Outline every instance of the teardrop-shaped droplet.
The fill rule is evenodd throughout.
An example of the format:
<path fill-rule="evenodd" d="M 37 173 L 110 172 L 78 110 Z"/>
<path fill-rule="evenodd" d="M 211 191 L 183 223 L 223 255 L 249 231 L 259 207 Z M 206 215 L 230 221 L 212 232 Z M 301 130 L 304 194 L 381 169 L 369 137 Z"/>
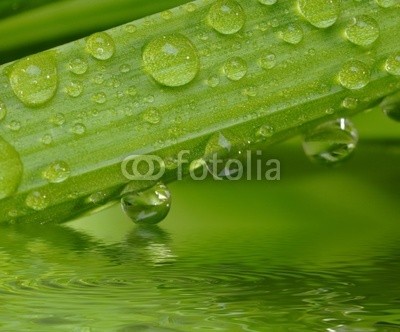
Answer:
<path fill-rule="evenodd" d="M 238 57 L 233 57 L 226 61 L 223 68 L 224 72 L 228 79 L 232 80 L 233 81 L 237 81 L 241 79 L 246 75 L 247 71 L 247 63 L 242 58 Z"/>
<path fill-rule="evenodd" d="M 245 23 L 246 19 L 245 13 L 242 7 L 237 1 L 233 0 L 217 0 L 211 7 L 208 14 L 207 18 L 209 25 L 215 29 L 218 32 L 222 34 L 228 35 L 236 33 L 242 29 Z"/>
<path fill-rule="evenodd" d="M 318 28 L 326 28 L 332 26 L 337 20 L 339 16 L 340 12 L 340 0 L 298 0 L 298 7 L 301 13 L 307 21 L 313 25 Z"/>
<path fill-rule="evenodd" d="M 19 155 L 17 151 L 10 144 L 0 137 L 0 199 L 8 197 L 14 193 L 17 189 L 21 181 L 23 172 L 23 166 Z"/>
<path fill-rule="evenodd" d="M 51 183 L 59 183 L 63 182 L 69 178 L 71 171 L 69 165 L 64 161 L 55 161 L 46 167 L 46 168 L 42 173 L 42 177 L 46 180 Z"/>
<path fill-rule="evenodd" d="M 370 70 L 367 65 L 360 61 L 356 60 L 350 60 L 344 64 L 339 74 L 339 80 L 342 86 L 348 89 L 355 90 L 360 89 L 364 87 L 369 83 L 370 79 Z"/>
<path fill-rule="evenodd" d="M 192 81 L 198 73 L 200 66 L 198 52 L 190 40 L 186 37 L 180 34 L 172 34 L 154 38 L 145 47 L 142 55 L 145 69 L 157 82 L 163 85 L 171 87 L 176 87 L 185 85 Z"/>
<path fill-rule="evenodd" d="M 349 158 L 355 149 L 358 141 L 358 135 L 357 131 L 351 122 L 345 119 L 338 119 L 340 120 L 331 121 L 317 127 L 309 132 L 305 137 L 303 143 L 303 147 L 306 154 L 311 160 L 317 163 L 325 165 L 334 165 Z"/>
<path fill-rule="evenodd" d="M 113 39 L 108 33 L 104 32 L 99 32 L 93 34 L 87 38 L 86 43 L 86 51 L 90 54 L 95 58 L 99 60 L 108 60 L 114 55 L 115 51 L 115 44 Z"/>
<path fill-rule="evenodd" d="M 151 188 L 140 192 L 126 193 L 121 200 L 122 208 L 127 215 L 134 222 L 140 225 L 154 225 L 165 219 L 169 212 L 171 204 L 171 195 L 169 189 L 164 184 L 160 183 Z"/>
<path fill-rule="evenodd" d="M 13 65 L 9 73 L 9 78 L 11 87 L 16 96 L 27 106 L 39 106 L 47 102 L 53 98 L 56 92 L 58 83 L 58 78 L 55 58 L 53 52 L 47 52 L 34 55 L 20 60 Z"/>
<path fill-rule="evenodd" d="M 378 38 L 380 34 L 380 29 L 378 24 L 376 20 L 369 16 L 364 15 L 354 17 L 346 28 L 345 31 L 346 36 L 349 41 L 356 45 L 363 46 L 368 46 L 375 42 Z"/>
<path fill-rule="evenodd" d="M 396 121 L 400 122 L 400 92 L 399 92 L 387 97 L 381 102 L 380 106 L 384 113 L 390 118 Z"/>

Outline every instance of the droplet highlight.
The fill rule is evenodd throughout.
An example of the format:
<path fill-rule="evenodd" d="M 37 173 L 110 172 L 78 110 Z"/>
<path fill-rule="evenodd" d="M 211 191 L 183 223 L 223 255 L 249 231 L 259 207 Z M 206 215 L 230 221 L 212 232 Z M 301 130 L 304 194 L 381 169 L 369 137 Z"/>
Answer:
<path fill-rule="evenodd" d="M 142 55 L 145 70 L 160 84 L 171 87 L 176 87 L 186 85 L 194 79 L 198 72 L 200 67 L 200 63 L 197 50 L 191 41 L 186 37 L 180 34 L 172 34 L 155 38 L 148 43 L 145 47 Z"/>
<path fill-rule="evenodd" d="M 333 25 L 337 20 L 339 16 L 340 12 L 340 0 L 298 0 L 298 7 L 300 12 L 307 21 L 314 26 L 318 28 L 327 28 Z"/>
<path fill-rule="evenodd" d="M 369 16 L 365 15 L 360 15 L 362 16 L 357 16 L 353 18 L 345 30 L 345 35 L 349 41 L 356 45 L 363 46 L 368 46 L 374 43 L 378 38 L 380 34 L 380 29 L 378 24 L 376 20 Z"/>
<path fill-rule="evenodd" d="M 108 60 L 114 55 L 115 51 L 115 44 L 113 39 L 108 33 L 104 32 L 99 32 L 93 34 L 87 38 L 86 43 L 86 51 L 90 54 L 95 58 L 99 60 Z"/>
<path fill-rule="evenodd" d="M 211 7 L 208 13 L 207 20 L 209 25 L 213 28 L 218 32 L 226 35 L 235 34 L 243 28 L 246 19 L 244 10 L 239 3 L 233 0 L 217 0 Z"/>
<path fill-rule="evenodd" d="M 15 148 L 2 138 L 0 136 L 0 200 L 10 196 L 15 193 L 21 181 L 23 172 L 23 166 L 19 154 L 15 149 Z"/>
<path fill-rule="evenodd" d="M 121 200 L 121 205 L 123 210 L 130 219 L 137 224 L 146 226 L 147 225 L 153 225 L 158 223 L 165 219 L 170 210 L 171 202 L 171 195 L 169 189 L 164 184 L 160 183 L 153 187 L 144 191 L 138 192 L 128 193 L 123 196 Z"/>
<path fill-rule="evenodd" d="M 339 73 L 339 78 L 340 84 L 344 87 L 348 89 L 355 90 L 360 89 L 364 87 L 369 83 L 370 79 L 370 70 L 368 66 L 362 62 L 357 60 L 351 60 L 344 64 L 342 68 Z"/>

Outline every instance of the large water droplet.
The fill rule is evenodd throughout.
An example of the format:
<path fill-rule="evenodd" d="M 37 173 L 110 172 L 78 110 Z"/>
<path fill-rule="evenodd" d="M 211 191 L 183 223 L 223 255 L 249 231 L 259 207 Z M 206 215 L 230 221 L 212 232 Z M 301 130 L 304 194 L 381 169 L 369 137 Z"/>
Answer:
<path fill-rule="evenodd" d="M 342 86 L 348 89 L 357 90 L 355 89 L 360 89 L 364 87 L 369 83 L 370 79 L 370 70 L 367 65 L 360 61 L 356 60 L 351 60 L 344 64 L 339 74 L 339 80 Z"/>
<path fill-rule="evenodd" d="M 87 52 L 91 54 L 95 58 L 99 60 L 108 60 L 114 55 L 115 51 L 115 45 L 114 41 L 110 35 L 105 32 L 99 32 L 93 34 L 87 38 L 86 43 L 86 48 Z"/>
<path fill-rule="evenodd" d="M 375 0 L 378 5 L 384 8 L 388 8 L 393 6 L 398 5 L 400 4 L 399 0 Z"/>
<path fill-rule="evenodd" d="M 228 35 L 233 34 L 237 32 L 243 28 L 246 19 L 244 11 L 240 4 L 234 0 L 217 0 L 211 7 L 208 14 L 207 18 L 209 25 L 213 27 L 219 33 Z"/>
<path fill-rule="evenodd" d="M 27 106 L 38 106 L 47 102 L 53 98 L 57 90 L 58 78 L 55 58 L 52 52 L 47 52 L 34 55 L 20 60 L 13 65 L 9 74 L 9 78 L 12 89 L 16 96 Z"/>
<path fill-rule="evenodd" d="M 400 121 L 400 92 L 399 92 L 387 97 L 381 102 L 380 106 L 384 113 L 390 118 L 396 121 Z"/>
<path fill-rule="evenodd" d="M 302 40 L 304 35 L 302 27 L 297 23 L 291 23 L 286 26 L 283 30 L 279 32 L 279 37 L 286 42 L 294 45 L 300 43 Z"/>
<path fill-rule="evenodd" d="M 0 137 L 0 199 L 6 198 L 14 193 L 17 189 L 21 181 L 23 170 L 22 162 L 18 153 L 10 144 Z"/>
<path fill-rule="evenodd" d="M 147 44 L 143 52 L 143 59 L 145 70 L 159 83 L 167 86 L 174 87 L 182 86 L 192 81 L 199 71 L 200 63 L 197 50 L 190 40 L 181 34 L 172 34 L 155 38 Z"/>
<path fill-rule="evenodd" d="M 307 21 L 316 27 L 321 28 L 326 28 L 332 26 L 336 21 L 340 13 L 340 0 L 298 0 L 298 7 L 301 13 Z"/>
<path fill-rule="evenodd" d="M 385 64 L 385 68 L 388 73 L 392 75 L 396 75 L 396 76 L 400 75 L 400 52 L 396 52 L 388 57 Z"/>
<path fill-rule="evenodd" d="M 237 57 L 233 57 L 226 61 L 223 68 L 225 74 L 230 80 L 237 81 L 241 79 L 246 75 L 247 71 L 247 63 L 241 58 Z"/>
<path fill-rule="evenodd" d="M 380 32 L 379 26 L 375 19 L 369 16 L 365 15 L 354 17 L 345 30 L 345 33 L 348 40 L 353 43 L 360 46 L 367 46 L 372 44 L 378 39 Z"/>
<path fill-rule="evenodd" d="M 306 135 L 303 142 L 303 147 L 306 154 L 311 160 L 317 163 L 325 165 L 334 165 L 349 158 L 355 149 L 358 141 L 358 135 L 357 131 L 351 122 L 345 119 L 338 119 L 340 120 L 331 121 L 317 127 Z"/>
<path fill-rule="evenodd" d="M 154 225 L 165 219 L 169 212 L 171 203 L 171 197 L 170 192 L 164 184 L 160 183 L 153 187 L 144 191 L 138 192 L 128 193 L 123 196 L 121 200 L 121 204 L 124 211 L 134 222 L 140 225 Z"/>
<path fill-rule="evenodd" d="M 36 211 L 40 211 L 46 209 L 49 203 L 48 196 L 38 191 L 33 191 L 27 195 L 25 202 L 28 207 Z"/>
<path fill-rule="evenodd" d="M 56 161 L 52 163 L 42 172 L 42 177 L 46 180 L 51 183 L 59 183 L 63 182 L 69 178 L 71 171 L 69 165 L 64 161 Z"/>

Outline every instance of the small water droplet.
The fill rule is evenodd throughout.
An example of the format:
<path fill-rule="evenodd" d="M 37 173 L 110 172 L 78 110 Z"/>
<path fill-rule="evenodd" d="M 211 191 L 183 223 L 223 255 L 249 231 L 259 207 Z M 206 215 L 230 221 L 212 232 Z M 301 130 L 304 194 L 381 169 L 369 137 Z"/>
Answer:
<path fill-rule="evenodd" d="M 106 202 L 105 201 L 108 195 L 104 192 L 101 191 L 93 193 L 87 198 L 87 202 L 91 204 L 100 205 L 101 205 Z"/>
<path fill-rule="evenodd" d="M 279 32 L 279 37 L 286 42 L 294 45 L 300 43 L 302 40 L 304 35 L 302 27 L 297 23 L 292 23 L 287 25 L 284 29 Z"/>
<path fill-rule="evenodd" d="M 0 101 L 0 121 L 1 121 L 6 117 L 7 113 L 7 108 L 5 104 L 6 103 L 4 103 Z"/>
<path fill-rule="evenodd" d="M 388 58 L 385 63 L 385 68 L 388 73 L 392 75 L 399 76 L 400 74 L 400 52 L 396 52 L 398 53 L 391 54 Z"/>
<path fill-rule="evenodd" d="M 115 52 L 115 44 L 113 39 L 108 33 L 104 32 L 99 32 L 93 34 L 87 38 L 86 43 L 86 48 L 87 52 L 91 54 L 95 58 L 99 60 L 107 60 L 111 58 Z"/>
<path fill-rule="evenodd" d="M 189 12 L 193 12 L 197 10 L 197 5 L 195 3 L 191 2 L 183 5 L 186 11 Z"/>
<path fill-rule="evenodd" d="M 16 120 L 12 120 L 7 126 L 10 130 L 15 132 L 20 130 L 21 128 L 21 124 L 20 122 Z"/>
<path fill-rule="evenodd" d="M 352 110 L 356 109 L 358 107 L 359 101 L 357 98 L 349 97 L 347 97 L 343 100 L 342 105 L 343 107 L 347 109 Z"/>
<path fill-rule="evenodd" d="M 233 81 L 237 81 L 241 79 L 246 75 L 247 71 L 247 63 L 242 58 L 238 57 L 233 57 L 226 61 L 223 68 L 224 72 L 228 79 L 232 80 Z"/>
<path fill-rule="evenodd" d="M 18 61 L 13 65 L 9 74 L 9 78 L 12 89 L 16 96 L 27 106 L 39 106 L 47 102 L 53 98 L 56 92 L 58 83 L 58 78 L 55 58 L 52 52 L 47 52 L 34 55 Z"/>
<path fill-rule="evenodd" d="M 75 81 L 71 81 L 65 88 L 65 92 L 71 97 L 75 98 L 81 95 L 83 91 L 83 87 L 82 83 Z"/>
<path fill-rule="evenodd" d="M 277 62 L 276 57 L 276 55 L 272 53 L 265 53 L 259 58 L 258 63 L 261 68 L 266 70 L 271 69 L 275 67 Z"/>
<path fill-rule="evenodd" d="M 131 86 L 130 88 L 129 86 L 125 92 L 128 96 L 134 97 L 136 96 L 138 92 L 137 93 L 137 88 L 135 86 Z"/>
<path fill-rule="evenodd" d="M 303 143 L 303 147 L 306 154 L 311 160 L 317 163 L 325 165 L 334 165 L 347 159 L 351 156 L 356 147 L 358 140 L 358 132 L 350 121 L 342 118 L 337 120 L 328 122 L 317 127 L 308 133 L 305 137 Z"/>
<path fill-rule="evenodd" d="M 128 64 L 124 64 L 120 66 L 120 72 L 123 73 L 127 73 L 131 71 L 131 66 Z"/>
<path fill-rule="evenodd" d="M 200 63 L 197 50 L 190 40 L 181 34 L 172 34 L 155 38 L 147 44 L 143 52 L 143 59 L 145 70 L 160 84 L 171 87 L 176 87 L 186 85 L 194 79 L 198 72 L 200 67 Z"/>
<path fill-rule="evenodd" d="M 47 208 L 49 204 L 48 196 L 38 191 L 33 191 L 27 195 L 25 202 L 28 207 L 36 211 L 41 211 Z"/>
<path fill-rule="evenodd" d="M 71 72 L 77 75 L 81 75 L 87 72 L 88 66 L 87 62 L 83 60 L 80 58 L 75 58 L 69 62 L 68 67 Z"/>
<path fill-rule="evenodd" d="M 92 99 L 92 101 L 98 104 L 103 104 L 107 101 L 107 97 L 105 93 L 103 92 L 99 92 L 101 93 L 97 93 L 93 95 L 91 99 Z"/>
<path fill-rule="evenodd" d="M 381 102 L 380 106 L 383 111 L 387 116 L 393 120 L 400 122 L 400 94 L 399 92 L 387 97 Z"/>
<path fill-rule="evenodd" d="M 256 135 L 256 141 L 259 142 L 265 141 L 267 139 L 273 136 L 275 132 L 274 128 L 271 126 L 266 124 L 264 125 L 263 125 L 257 130 Z"/>
<path fill-rule="evenodd" d="M 137 27 L 135 25 L 131 24 L 128 24 L 124 26 L 124 30 L 129 33 L 132 34 L 136 32 L 137 31 Z"/>
<path fill-rule="evenodd" d="M 47 180 L 50 183 L 59 183 L 63 182 L 69 178 L 71 171 L 69 165 L 64 161 L 55 161 L 46 167 L 42 174 L 43 179 Z"/>
<path fill-rule="evenodd" d="M 257 88 L 253 86 L 248 86 L 250 87 L 243 88 L 241 92 L 241 93 L 243 96 L 252 97 L 256 97 L 257 95 Z"/>
<path fill-rule="evenodd" d="M 276 3 L 278 1 L 276 0 L 258 0 L 259 2 L 260 3 L 264 5 L 272 5 Z"/>
<path fill-rule="evenodd" d="M 41 140 L 42 144 L 46 145 L 50 145 L 53 141 L 53 137 L 49 134 L 46 134 L 42 136 Z"/>
<path fill-rule="evenodd" d="M 361 46 L 368 46 L 375 42 L 378 39 L 380 32 L 379 26 L 375 19 L 369 16 L 364 15 L 354 17 L 345 30 L 345 34 L 348 40 L 354 44 Z"/>
<path fill-rule="evenodd" d="M 217 0 L 211 7 L 208 14 L 207 18 L 209 25 L 215 29 L 219 33 L 228 35 L 236 33 L 242 29 L 245 23 L 246 18 L 245 13 L 243 9 L 239 3 L 234 0 Z"/>
<path fill-rule="evenodd" d="M 0 199 L 2 199 L 11 196 L 17 189 L 21 181 L 22 177 L 23 170 L 23 166 L 19 155 L 15 148 L 2 138 L 0 136 L 0 195 Z"/>
<path fill-rule="evenodd" d="M 159 112 L 156 108 L 152 107 L 153 108 L 150 108 L 143 113 L 142 117 L 144 121 L 150 124 L 159 124 L 161 120 L 161 116 Z"/>
<path fill-rule="evenodd" d="M 363 88 L 369 83 L 370 79 L 370 71 L 367 65 L 360 61 L 356 60 L 351 60 L 344 64 L 339 74 L 339 80 L 342 86 L 348 89 L 354 90 Z"/>
<path fill-rule="evenodd" d="M 121 204 L 122 208 L 128 217 L 134 222 L 140 225 L 154 225 L 165 219 L 169 212 L 171 204 L 171 195 L 169 189 L 164 184 L 160 183 L 151 188 L 140 192 L 126 193 L 121 200 Z"/>
<path fill-rule="evenodd" d="M 207 80 L 206 82 L 208 86 L 212 87 L 212 88 L 216 87 L 220 84 L 220 80 L 218 76 L 214 75 L 211 75 Z"/>
<path fill-rule="evenodd" d="M 86 133 L 86 128 L 84 124 L 80 123 L 76 123 L 71 129 L 71 132 L 77 135 L 82 135 Z"/>
<path fill-rule="evenodd" d="M 318 28 L 326 28 L 332 26 L 337 20 L 339 16 L 340 12 L 340 0 L 298 0 L 298 7 L 300 12 L 309 23 Z"/>
<path fill-rule="evenodd" d="M 173 17 L 173 13 L 169 10 L 165 11 L 160 13 L 162 14 L 160 14 L 163 19 L 165 20 L 169 20 Z"/>
<path fill-rule="evenodd" d="M 396 5 L 400 5 L 399 0 L 375 0 L 378 5 L 384 8 L 387 8 L 392 7 Z"/>
<path fill-rule="evenodd" d="M 65 122 L 66 121 L 65 116 L 61 113 L 58 113 L 54 114 L 50 117 L 49 122 L 57 126 L 62 126 Z"/>

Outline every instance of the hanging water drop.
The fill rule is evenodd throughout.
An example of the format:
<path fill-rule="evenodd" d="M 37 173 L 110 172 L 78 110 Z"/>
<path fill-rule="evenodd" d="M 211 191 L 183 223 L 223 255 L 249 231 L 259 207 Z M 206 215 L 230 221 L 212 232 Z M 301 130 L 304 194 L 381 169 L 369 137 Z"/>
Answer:
<path fill-rule="evenodd" d="M 210 26 L 212 27 L 218 32 L 222 34 L 228 35 L 236 33 L 242 29 L 245 23 L 246 18 L 244 10 L 238 2 L 234 0 L 217 0 L 211 7 L 208 14 L 207 19 Z"/>
<path fill-rule="evenodd" d="M 400 74 L 400 52 L 396 52 L 398 53 L 391 54 L 388 58 L 385 63 L 385 68 L 388 73 L 392 75 L 399 76 Z"/>
<path fill-rule="evenodd" d="M 55 58 L 53 53 L 49 52 L 34 55 L 18 61 L 12 67 L 9 73 L 9 78 L 12 90 L 15 94 L 25 105 L 33 107 L 42 105 L 52 99 L 56 93 L 58 82 L 58 78 Z"/>
<path fill-rule="evenodd" d="M 190 40 L 181 34 L 173 34 L 155 38 L 148 43 L 144 49 L 142 56 L 145 70 L 160 84 L 171 87 L 176 87 L 186 85 L 194 79 L 198 72 L 200 67 L 200 63 L 197 50 Z"/>
<path fill-rule="evenodd" d="M 318 28 L 326 28 L 332 26 L 337 20 L 339 16 L 340 12 L 340 0 L 298 0 L 298 7 L 300 12 L 308 22 Z"/>
<path fill-rule="evenodd" d="M 42 177 L 50 183 L 59 183 L 63 182 L 69 178 L 71 171 L 69 165 L 64 161 L 55 161 L 45 168 L 45 169 L 42 173 Z"/>
<path fill-rule="evenodd" d="M 233 81 L 237 81 L 241 79 L 246 75 L 247 71 L 247 63 L 241 58 L 237 57 L 233 57 L 226 61 L 223 68 L 224 72 L 228 79 L 229 79 Z"/>
<path fill-rule="evenodd" d="M 305 137 L 303 143 L 303 147 L 306 154 L 311 160 L 317 163 L 330 166 L 334 165 L 347 159 L 351 156 L 356 147 L 358 140 L 358 132 L 350 121 L 342 118 L 337 120 L 328 122 L 317 127 L 309 132 Z"/>
<path fill-rule="evenodd" d="M 292 23 L 288 25 L 283 29 L 283 30 L 279 32 L 279 37 L 286 42 L 293 45 L 297 44 L 301 42 L 304 36 L 302 27 L 297 23 Z"/>
<path fill-rule="evenodd" d="M 90 54 L 95 58 L 99 60 L 108 60 L 114 55 L 115 51 L 115 44 L 113 39 L 108 33 L 104 32 L 99 32 L 93 34 L 87 38 L 86 43 L 86 51 Z"/>
<path fill-rule="evenodd" d="M 387 116 L 393 120 L 400 122 L 400 92 L 399 92 L 387 97 L 381 102 L 380 106 L 382 110 Z"/>
<path fill-rule="evenodd" d="M 356 60 L 351 60 L 344 64 L 339 74 L 339 80 L 342 86 L 348 89 L 355 90 L 360 89 L 364 87 L 369 83 L 370 79 L 370 70 L 367 65 L 360 61 Z"/>
<path fill-rule="evenodd" d="M 345 35 L 349 41 L 356 45 L 363 46 L 368 46 L 375 42 L 378 38 L 380 34 L 379 26 L 376 20 L 369 16 L 365 15 L 354 17 L 345 30 Z"/>
<path fill-rule="evenodd" d="M 17 151 L 10 144 L 0 137 L 0 200 L 7 197 L 11 196 L 17 189 L 20 183 L 22 178 L 23 168 L 21 160 L 19 155 Z"/>
<path fill-rule="evenodd" d="M 164 184 L 160 183 L 151 188 L 140 192 L 126 193 L 121 200 L 121 204 L 122 208 L 128 217 L 134 222 L 140 225 L 154 225 L 165 219 L 169 212 L 171 204 L 171 195 L 169 189 Z"/>
<path fill-rule="evenodd" d="M 33 191 L 27 195 L 25 202 L 28 207 L 36 211 L 41 211 L 47 208 L 49 204 L 48 196 L 38 191 Z"/>

